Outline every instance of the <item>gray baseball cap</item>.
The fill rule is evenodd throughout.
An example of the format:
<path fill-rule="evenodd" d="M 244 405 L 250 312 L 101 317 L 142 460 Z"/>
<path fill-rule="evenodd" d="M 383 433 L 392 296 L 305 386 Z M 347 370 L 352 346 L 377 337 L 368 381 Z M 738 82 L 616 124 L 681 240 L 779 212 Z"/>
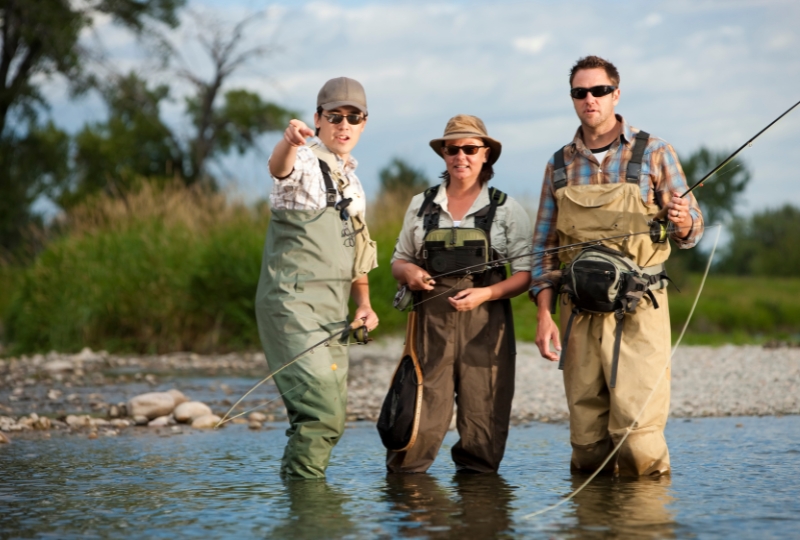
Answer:
<path fill-rule="evenodd" d="M 363 86 L 356 80 L 345 77 L 339 77 L 327 81 L 319 92 L 317 99 L 317 106 L 325 110 L 329 110 L 337 107 L 346 106 L 352 106 L 357 108 L 366 115 L 368 114 L 366 98 L 365 92 Z"/>

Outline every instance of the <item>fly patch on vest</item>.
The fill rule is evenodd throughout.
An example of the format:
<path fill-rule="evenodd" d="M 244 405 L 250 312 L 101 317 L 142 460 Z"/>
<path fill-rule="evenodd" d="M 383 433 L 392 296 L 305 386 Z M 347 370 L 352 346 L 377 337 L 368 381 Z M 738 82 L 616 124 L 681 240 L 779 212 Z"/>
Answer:
<path fill-rule="evenodd" d="M 482 265 L 488 264 L 490 257 L 490 245 L 488 235 L 484 230 L 476 228 L 461 228 L 455 227 L 430 230 L 425 236 L 422 256 L 425 269 L 434 275 L 446 273 L 456 275 L 463 275 L 483 271 Z"/>

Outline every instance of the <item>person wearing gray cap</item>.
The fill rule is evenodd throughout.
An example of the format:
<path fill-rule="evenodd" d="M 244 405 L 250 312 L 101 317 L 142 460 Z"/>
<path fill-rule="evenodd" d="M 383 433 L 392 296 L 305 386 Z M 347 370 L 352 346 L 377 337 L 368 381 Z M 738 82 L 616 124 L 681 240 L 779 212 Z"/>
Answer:
<path fill-rule="evenodd" d="M 377 265 L 375 244 L 370 238 L 365 222 L 365 194 L 355 171 L 358 162 L 351 155 L 366 125 L 368 112 L 364 89 L 358 81 L 344 77 L 328 80 L 319 92 L 314 120 L 317 137 L 306 143 L 315 133 L 302 120 L 292 119 L 269 159 L 269 170 L 274 182 L 270 196 L 271 212 L 256 299 L 256 311 L 259 333 L 269 367 L 286 406 L 290 424 L 287 434 L 289 438 L 282 461 L 281 475 L 288 478 L 324 478 L 332 449 L 343 434 L 347 399 L 348 337 L 334 340 L 295 360 L 301 352 L 348 327 L 348 299 L 352 298 L 356 308 L 353 320 L 361 320 L 369 332 L 380 322 L 370 303 L 367 273 Z"/>
<path fill-rule="evenodd" d="M 392 273 L 400 285 L 414 291 L 414 310 L 408 324 L 416 324 L 415 350 L 422 372 L 422 406 L 410 430 L 417 433 L 412 442 L 391 447 L 392 430 L 409 431 L 409 426 L 379 421 L 379 431 L 387 451 L 386 467 L 390 473 L 424 473 L 434 461 L 452 420 L 455 395 L 457 406 L 456 422 L 460 439 L 450 450 L 458 472 L 496 472 L 504 455 L 513 396 L 516 353 L 510 299 L 526 291 L 530 282 L 531 222 L 521 205 L 488 183 L 494 175 L 493 166 L 501 154 L 501 143 L 488 135 L 485 124 L 476 116 L 458 115 L 448 121 L 443 136 L 430 141 L 431 148 L 442 158 L 446 167 L 441 183 L 412 198 L 392 258 Z M 511 276 L 507 275 L 505 264 L 491 264 L 494 260 L 516 257 L 510 264 Z M 386 403 L 381 417 L 386 421 Z"/>

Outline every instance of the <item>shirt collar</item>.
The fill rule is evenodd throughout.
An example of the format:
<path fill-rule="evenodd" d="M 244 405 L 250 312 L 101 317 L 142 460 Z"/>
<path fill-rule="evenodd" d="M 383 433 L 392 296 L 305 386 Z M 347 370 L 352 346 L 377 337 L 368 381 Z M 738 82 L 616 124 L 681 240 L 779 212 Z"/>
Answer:
<path fill-rule="evenodd" d="M 477 212 L 486 206 L 490 204 L 489 187 L 487 182 L 482 185 L 480 192 L 464 217 L 465 218 Z M 447 203 L 446 184 L 442 183 L 433 201 L 433 203 L 439 206 L 449 214 L 449 211 Z"/>
<path fill-rule="evenodd" d="M 620 138 L 620 142 L 626 144 L 630 144 L 634 137 L 631 127 L 623 117 L 619 114 L 615 114 L 616 119 L 622 124 Z M 588 150 L 582 138 L 582 126 L 579 126 L 574 136 L 572 143 L 572 148 L 580 151 L 585 149 Z"/>
<path fill-rule="evenodd" d="M 351 154 L 348 159 L 347 163 L 345 163 L 340 156 L 331 150 L 317 137 L 313 137 L 311 140 L 312 143 L 315 143 L 327 149 L 336 159 L 345 174 L 349 174 L 355 172 L 358 165 L 358 161 Z"/>

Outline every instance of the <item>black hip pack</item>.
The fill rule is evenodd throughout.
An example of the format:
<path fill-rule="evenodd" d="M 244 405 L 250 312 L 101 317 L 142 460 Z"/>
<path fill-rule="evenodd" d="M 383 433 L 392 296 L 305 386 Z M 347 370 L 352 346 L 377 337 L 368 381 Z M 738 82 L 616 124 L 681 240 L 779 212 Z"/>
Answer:
<path fill-rule="evenodd" d="M 573 304 L 573 307 L 564 336 L 563 350 L 558 369 L 563 369 L 569 336 L 575 316 L 583 311 L 600 314 L 615 313 L 616 322 L 615 337 L 610 388 L 615 387 L 623 325 L 625 314 L 635 312 L 638 303 L 645 295 L 649 296 L 655 309 L 659 307 L 652 290 L 664 280 L 669 279 L 664 270 L 663 265 L 647 269 L 655 272 L 646 272 L 622 252 L 603 246 L 592 246 L 585 249 L 564 269 L 560 292 L 568 295 Z"/>

